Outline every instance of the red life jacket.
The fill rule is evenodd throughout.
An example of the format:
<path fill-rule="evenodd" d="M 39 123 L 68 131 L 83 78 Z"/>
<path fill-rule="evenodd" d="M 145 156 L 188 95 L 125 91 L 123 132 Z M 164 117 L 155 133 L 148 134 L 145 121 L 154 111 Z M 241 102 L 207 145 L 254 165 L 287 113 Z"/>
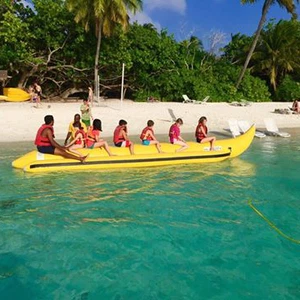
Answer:
<path fill-rule="evenodd" d="M 86 137 L 86 132 L 85 134 L 84 130 L 77 130 L 75 134 L 75 137 L 79 134 L 81 133 L 82 134 L 82 138 L 80 138 L 74 143 L 78 145 L 82 144 L 82 142 L 85 143 Z"/>
<path fill-rule="evenodd" d="M 117 126 L 114 132 L 114 135 L 113 140 L 115 144 L 117 144 L 126 140 L 124 138 L 123 136 L 121 137 L 120 138 L 120 133 L 123 128 L 121 127 L 123 126 Z"/>
<path fill-rule="evenodd" d="M 151 131 L 154 136 L 154 132 L 152 128 L 150 127 L 145 127 L 142 132 L 140 136 L 140 138 L 143 142 L 143 140 L 148 140 L 150 141 L 154 139 L 149 135 L 150 134 L 146 135 L 147 131 Z"/>
<path fill-rule="evenodd" d="M 173 143 L 175 138 L 177 141 L 180 135 L 180 131 L 179 127 L 178 127 L 175 122 L 170 128 L 169 131 L 170 142 Z"/>
<path fill-rule="evenodd" d="M 204 130 L 206 135 L 208 131 L 207 126 L 206 126 L 202 124 L 198 124 L 198 126 L 196 128 L 195 135 L 196 139 L 197 139 L 201 140 L 206 137 L 203 133 L 201 130 L 200 132 L 200 128 L 201 126 Z"/>
<path fill-rule="evenodd" d="M 43 137 L 42 134 L 43 131 L 48 128 L 52 131 L 52 135 L 54 138 L 54 131 L 53 126 L 44 124 L 38 129 L 35 140 L 35 145 L 40 146 L 51 146 L 50 139 L 49 141 L 48 137 Z"/>

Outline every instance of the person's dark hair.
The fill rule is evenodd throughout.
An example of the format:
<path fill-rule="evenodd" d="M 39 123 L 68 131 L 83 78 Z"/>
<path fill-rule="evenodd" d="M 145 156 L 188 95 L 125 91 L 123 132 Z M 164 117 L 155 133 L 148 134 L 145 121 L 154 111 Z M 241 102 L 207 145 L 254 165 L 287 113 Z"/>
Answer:
<path fill-rule="evenodd" d="M 100 119 L 94 119 L 93 124 L 93 129 L 96 130 L 102 131 L 102 123 Z"/>
<path fill-rule="evenodd" d="M 200 124 L 201 123 L 202 124 L 205 119 L 207 122 L 207 118 L 203 116 L 199 119 L 198 123 Z"/>
<path fill-rule="evenodd" d="M 81 130 L 83 130 L 84 129 L 81 124 L 80 122 L 74 122 L 73 125 L 73 127 L 76 127 L 80 129 Z"/>
<path fill-rule="evenodd" d="M 81 119 L 80 113 L 79 115 L 78 113 L 74 115 L 74 121 L 76 117 L 80 117 L 78 118 Z"/>
<path fill-rule="evenodd" d="M 148 120 L 147 125 L 148 126 L 150 127 L 154 125 L 154 121 L 152 120 Z"/>
<path fill-rule="evenodd" d="M 125 120 L 121 119 L 119 122 L 119 126 L 126 125 L 127 125 L 127 122 Z"/>
<path fill-rule="evenodd" d="M 52 115 L 47 115 L 44 117 L 44 121 L 46 125 L 49 125 L 53 120 L 54 122 L 54 119 Z"/>
<path fill-rule="evenodd" d="M 176 121 L 176 123 L 178 123 L 182 125 L 183 124 L 183 120 L 180 118 L 179 117 Z"/>

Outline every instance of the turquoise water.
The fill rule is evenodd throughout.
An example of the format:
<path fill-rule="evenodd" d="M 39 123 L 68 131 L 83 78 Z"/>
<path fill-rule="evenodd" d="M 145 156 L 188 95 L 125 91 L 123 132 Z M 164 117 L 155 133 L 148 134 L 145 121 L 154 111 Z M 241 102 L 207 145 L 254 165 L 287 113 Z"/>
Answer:
<path fill-rule="evenodd" d="M 300 240 L 299 211 L 300 179 L 300 133 L 294 133 L 291 139 L 270 138 L 255 140 L 250 149 L 241 157 L 217 164 L 101 172 L 89 172 L 34 175 L 11 169 L 11 161 L 32 148 L 31 143 L 14 143 L 15 150 L 2 143 L 0 153 L 0 291 L 1 299 L 111 299 L 115 300 L 136 299 L 300 299 L 300 245 L 286 239 L 269 226 L 248 204 L 248 200 L 283 232 L 294 239 Z"/>

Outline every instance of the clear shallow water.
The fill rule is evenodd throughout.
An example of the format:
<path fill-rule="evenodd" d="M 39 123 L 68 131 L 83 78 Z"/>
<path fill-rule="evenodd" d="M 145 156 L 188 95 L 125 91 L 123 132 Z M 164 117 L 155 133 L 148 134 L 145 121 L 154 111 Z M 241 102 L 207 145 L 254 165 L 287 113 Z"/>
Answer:
<path fill-rule="evenodd" d="M 44 175 L 32 175 L 11 169 L 11 160 L 32 149 L 31 143 L 18 143 L 19 150 L 11 150 L 5 143 L 0 146 L 0 291 L 1 299 L 112 299 L 116 300 L 131 299 L 300 299 L 300 246 L 282 237 L 249 207 L 248 200 L 252 200 L 254 205 L 283 232 L 296 239 L 300 240 L 299 211 L 300 179 L 300 133 L 289 139 L 270 138 L 255 141 L 249 150 L 240 158 L 218 164 L 145 169 L 105 172 L 56 173 Z"/>

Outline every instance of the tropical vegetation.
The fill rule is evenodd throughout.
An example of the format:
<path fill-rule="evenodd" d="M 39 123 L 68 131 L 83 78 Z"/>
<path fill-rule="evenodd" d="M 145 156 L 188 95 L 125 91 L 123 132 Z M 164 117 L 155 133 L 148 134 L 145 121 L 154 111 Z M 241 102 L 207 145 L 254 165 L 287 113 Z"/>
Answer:
<path fill-rule="evenodd" d="M 264 0 L 264 3 L 262 9 L 262 14 L 254 37 L 250 48 L 242 69 L 239 76 L 236 86 L 238 88 L 243 78 L 251 58 L 258 42 L 261 32 L 266 21 L 267 14 L 269 10 L 272 5 L 277 4 L 281 7 L 286 9 L 288 11 L 287 12 L 291 14 L 293 19 L 296 19 L 297 16 L 296 11 L 296 3 L 299 3 L 300 0 Z M 242 5 L 243 4 L 248 4 L 248 3 L 252 4 L 258 2 L 258 0 L 241 0 Z"/>
<path fill-rule="evenodd" d="M 255 37 L 238 34 L 233 35 L 230 42 L 221 49 L 221 55 L 216 55 L 211 51 L 204 49 L 202 41 L 196 36 L 191 36 L 184 40 L 177 40 L 165 30 L 158 31 L 152 24 L 141 25 L 128 23 L 128 14 L 141 8 L 141 1 L 136 0 L 126 1 L 82 1 L 89 4 L 81 12 L 78 7 L 80 0 L 33 0 L 34 7 L 24 6 L 23 1 L 3 0 L 0 5 L 0 69 L 8 70 L 10 78 L 5 85 L 26 88 L 35 81 L 39 81 L 43 88 L 44 97 L 56 97 L 63 98 L 87 91 L 87 87 L 93 84 L 98 71 L 100 76 L 100 91 L 102 96 L 113 97 L 120 97 L 122 64 L 125 63 L 125 96 L 136 101 L 146 101 L 149 95 L 162 101 L 182 101 L 182 94 L 188 94 L 190 98 L 202 99 L 209 94 L 211 101 L 237 101 L 244 99 L 255 101 L 268 101 L 273 100 L 288 101 L 300 97 L 299 81 L 300 77 L 300 25 L 297 20 L 279 21 L 272 20 L 263 27 L 245 75 L 237 89 L 236 82 Z M 96 13 L 95 6 L 105 3 L 119 3 L 118 7 L 97 6 L 100 10 Z"/>

